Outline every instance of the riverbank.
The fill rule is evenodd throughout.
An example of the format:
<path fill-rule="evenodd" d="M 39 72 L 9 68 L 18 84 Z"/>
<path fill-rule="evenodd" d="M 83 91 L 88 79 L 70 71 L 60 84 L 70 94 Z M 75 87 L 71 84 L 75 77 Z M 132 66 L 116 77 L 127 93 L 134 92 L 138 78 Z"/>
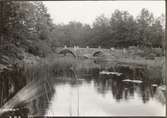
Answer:
<path fill-rule="evenodd" d="M 150 70 L 155 70 L 157 71 L 153 73 L 159 73 L 155 76 L 158 77 L 160 74 L 163 78 L 164 80 L 165 76 L 165 57 L 160 55 L 156 56 L 155 57 L 155 54 L 153 58 L 149 58 L 148 59 L 149 55 L 145 56 L 140 56 L 142 55 L 146 55 L 146 52 L 139 50 L 137 52 L 137 49 L 125 49 L 127 50 L 123 52 L 123 50 L 119 49 L 114 49 L 116 50 L 111 50 L 109 53 L 104 56 L 101 56 L 84 58 L 84 53 L 77 58 L 74 57 L 69 55 L 67 56 L 63 56 L 57 53 L 53 53 L 45 57 L 34 56 L 34 55 L 28 53 L 22 52 L 22 59 L 15 58 L 11 58 L 15 61 L 8 61 L 8 63 L 7 64 L 3 63 L 1 63 L 2 62 L 9 60 L 10 60 L 7 56 L 1 55 L 2 59 L 1 57 L 0 65 L 0 72 L 4 72 L 3 71 L 15 69 L 16 67 L 30 68 L 34 70 L 42 67 L 44 70 L 45 66 L 48 67 L 55 65 L 59 68 L 73 67 L 80 66 L 80 67 L 85 65 L 81 63 L 85 63 L 84 59 L 85 60 L 90 60 L 94 61 L 97 65 L 92 65 L 90 62 L 91 66 L 91 67 L 100 65 L 100 63 L 105 62 L 107 62 L 107 64 L 105 64 L 105 67 L 112 65 L 114 66 L 116 65 L 130 67 L 134 68 L 139 67 L 147 67 L 149 71 Z M 104 64 L 101 65 L 104 66 Z M 140 55 L 139 53 L 140 51 Z"/>
<path fill-rule="evenodd" d="M 16 58 L 17 59 L 12 59 L 15 61 L 11 62 L 10 60 L 7 64 L 4 64 L 1 60 L 0 65 L 0 72 L 7 70 L 11 70 L 11 67 L 14 66 L 23 66 L 23 65 L 28 67 L 38 65 L 43 63 L 44 64 L 48 63 L 46 64 L 52 65 L 53 63 L 57 63 L 62 64 L 62 66 L 69 63 L 74 64 L 74 63 L 76 59 L 70 56 L 63 57 L 56 53 L 50 54 L 49 56 L 45 57 L 34 56 L 34 55 L 28 53 L 24 53 L 23 57 L 24 58 L 20 60 Z M 94 57 L 88 58 L 86 59 L 90 59 L 98 61 L 106 61 L 111 62 L 117 64 L 126 65 L 130 65 L 134 66 L 135 65 L 142 66 L 159 67 L 163 67 L 165 61 L 165 57 L 164 56 L 158 57 L 154 57 L 154 59 L 147 59 L 144 57 L 133 55 L 128 54 L 129 56 L 127 57 L 126 55 L 126 57 L 118 53 L 116 54 L 118 55 L 114 54 L 107 55 L 104 57 Z M 9 57 L 5 56 L 0 56 L 4 58 L 0 59 L 4 61 L 8 61 L 4 59 Z M 79 60 L 83 60 L 82 56 L 80 56 Z M 116 56 L 113 56 L 114 55 Z"/>

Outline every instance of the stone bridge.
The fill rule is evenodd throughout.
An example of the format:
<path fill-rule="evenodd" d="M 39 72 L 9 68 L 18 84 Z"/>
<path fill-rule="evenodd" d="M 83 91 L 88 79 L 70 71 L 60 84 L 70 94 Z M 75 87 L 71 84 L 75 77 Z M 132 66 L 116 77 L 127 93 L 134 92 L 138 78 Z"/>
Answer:
<path fill-rule="evenodd" d="M 102 56 L 108 55 L 110 54 L 112 50 L 110 49 L 95 48 L 86 48 L 72 47 L 66 47 L 62 48 L 57 48 L 56 51 L 58 54 L 64 54 L 62 55 L 70 54 L 74 56 L 75 57 L 84 57 L 89 58 L 93 57 Z"/>
<path fill-rule="evenodd" d="M 133 69 L 134 68 L 140 68 L 148 64 L 148 61 L 146 64 L 146 60 L 140 58 L 140 60 L 138 59 L 132 58 L 133 53 L 131 54 L 129 54 L 131 50 L 129 51 L 126 49 L 117 49 L 113 48 L 109 49 L 99 48 L 89 48 L 69 47 L 66 47 L 62 48 L 57 48 L 56 50 L 57 54 L 63 54 L 65 56 L 66 54 L 70 54 L 74 56 L 72 57 L 78 58 L 82 57 L 84 58 L 95 59 L 95 63 L 98 63 L 100 60 L 97 59 L 102 59 L 102 61 L 109 61 L 113 68 L 120 66 L 120 65 L 125 67 L 129 66 L 128 67 Z M 152 63 L 154 62 L 149 62 Z"/>

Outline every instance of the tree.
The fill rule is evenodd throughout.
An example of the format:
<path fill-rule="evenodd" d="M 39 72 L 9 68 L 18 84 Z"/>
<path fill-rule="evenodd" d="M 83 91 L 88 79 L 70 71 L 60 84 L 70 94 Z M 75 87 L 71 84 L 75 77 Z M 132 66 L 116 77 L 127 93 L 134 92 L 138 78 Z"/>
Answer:
<path fill-rule="evenodd" d="M 73 46 L 77 45 L 82 47 L 86 46 L 87 42 L 87 38 L 88 39 L 90 34 L 90 30 L 91 30 L 89 25 L 80 23 L 81 22 L 72 21 L 70 22 L 68 23 L 70 24 L 64 25 L 55 25 L 55 27 L 52 35 L 55 37 L 53 41 L 53 45 L 59 44 L 57 45 L 61 46 L 65 46 L 64 45 L 72 47 Z"/>
<path fill-rule="evenodd" d="M 140 45 L 145 46 L 149 45 L 148 42 L 150 41 L 148 41 L 150 37 L 149 35 L 149 31 L 148 31 L 150 26 L 152 26 L 154 19 L 153 14 L 144 8 L 140 11 L 142 12 L 140 14 L 137 18 L 138 29 L 139 43 Z"/>
<path fill-rule="evenodd" d="M 109 19 L 102 14 L 102 15 L 96 18 L 94 23 L 93 24 L 92 33 L 91 40 L 90 42 L 92 47 L 96 47 L 100 46 L 104 47 L 108 46 L 106 44 L 106 42 L 109 38 L 110 28 Z"/>
<path fill-rule="evenodd" d="M 146 43 L 149 44 L 150 44 L 151 47 L 162 47 L 162 42 L 164 37 L 163 30 L 160 19 L 156 19 L 154 23 L 153 23 L 151 27 L 149 27 L 149 29 L 147 31 L 149 35 L 148 39 Z"/>
<path fill-rule="evenodd" d="M 122 47 L 126 47 L 132 45 L 136 45 L 137 43 L 137 39 L 136 35 L 137 37 L 136 26 L 137 28 L 136 24 L 135 20 L 134 20 L 132 15 L 130 15 L 127 11 L 123 11 L 115 10 L 115 11 L 112 15 L 111 20 L 110 18 L 111 32 L 111 37 L 112 37 L 110 41 L 110 44 L 113 44 L 115 46 Z"/>
<path fill-rule="evenodd" d="M 23 48 L 28 51 L 28 50 L 34 46 L 36 42 L 37 44 L 39 40 L 45 40 L 46 45 L 50 44 L 49 43 L 50 37 L 50 32 L 52 28 L 52 22 L 46 8 L 45 7 L 42 2 L 19 1 L 1 1 L 1 6 L 2 6 L 1 10 L 1 14 L 2 16 L 0 20 L 1 20 L 1 31 L 2 31 L 0 35 L 1 35 L 1 47 L 5 45 L 9 45 L 11 44 L 16 46 L 19 48 Z M 39 47 L 39 49 L 41 48 L 43 47 Z"/>

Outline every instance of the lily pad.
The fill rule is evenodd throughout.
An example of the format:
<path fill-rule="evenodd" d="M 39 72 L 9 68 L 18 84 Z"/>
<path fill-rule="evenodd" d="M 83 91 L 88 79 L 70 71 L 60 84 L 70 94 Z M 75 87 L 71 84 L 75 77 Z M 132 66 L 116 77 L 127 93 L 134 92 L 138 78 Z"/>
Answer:
<path fill-rule="evenodd" d="M 109 74 L 118 76 L 122 75 L 122 73 L 114 72 L 102 71 L 99 73 L 102 74 L 111 75 Z"/>
<path fill-rule="evenodd" d="M 126 82 L 137 83 L 142 83 L 144 81 L 138 80 L 134 80 L 126 79 L 121 81 Z"/>

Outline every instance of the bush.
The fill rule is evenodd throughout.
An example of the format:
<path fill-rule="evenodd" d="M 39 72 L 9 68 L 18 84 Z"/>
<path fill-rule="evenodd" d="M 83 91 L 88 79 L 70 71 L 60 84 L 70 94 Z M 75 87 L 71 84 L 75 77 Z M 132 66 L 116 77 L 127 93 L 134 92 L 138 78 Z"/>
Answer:
<path fill-rule="evenodd" d="M 45 57 L 49 55 L 51 53 L 52 53 L 51 47 L 50 47 L 48 43 L 47 45 L 47 43 L 43 41 L 40 41 L 33 44 L 34 45 L 29 46 L 28 52 L 36 56 Z"/>

